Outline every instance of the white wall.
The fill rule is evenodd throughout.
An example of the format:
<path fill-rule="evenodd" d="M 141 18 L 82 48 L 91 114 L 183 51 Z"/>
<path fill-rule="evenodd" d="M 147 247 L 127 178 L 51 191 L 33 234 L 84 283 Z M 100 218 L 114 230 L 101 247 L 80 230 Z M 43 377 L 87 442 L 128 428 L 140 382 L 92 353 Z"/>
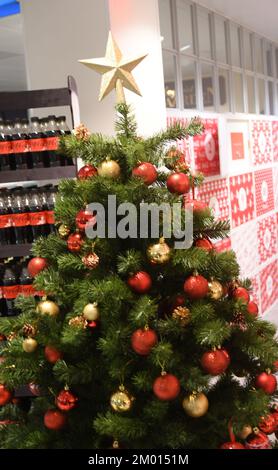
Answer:
<path fill-rule="evenodd" d="M 133 57 L 139 54 L 148 53 L 148 57 L 135 69 L 134 74 L 144 98 L 136 96 L 128 91 L 126 95 L 129 102 L 134 105 L 139 125 L 139 133 L 146 134 L 159 130 L 166 125 L 166 111 L 164 101 L 164 89 L 158 6 L 158 0 L 21 0 L 24 23 L 24 31 L 28 85 L 29 89 L 65 87 L 67 75 L 73 75 L 77 81 L 80 99 L 81 119 L 92 131 L 98 131 L 109 134 L 113 133 L 115 114 L 114 110 L 115 96 L 113 92 L 99 104 L 98 99 L 101 78 L 99 74 L 78 63 L 78 59 L 104 56 L 107 38 L 110 25 L 115 38 L 125 57 Z M 45 115 L 45 110 L 40 113 Z"/>
<path fill-rule="evenodd" d="M 114 131 L 114 96 L 110 96 L 101 103 L 98 102 L 98 92 L 100 84 L 100 76 L 83 65 L 78 63 L 78 59 L 82 59 L 101 56 L 104 54 L 109 27 L 109 14 L 107 0 L 21 0 L 23 18 L 24 22 L 24 34 L 28 83 L 28 89 L 34 89 L 62 87 L 66 86 L 67 75 L 73 75 L 77 82 L 79 93 L 81 112 L 81 120 L 93 131 L 99 131 L 110 134 Z M 43 115 L 47 115 L 45 111 L 41 111 Z"/>
<path fill-rule="evenodd" d="M 133 104 L 136 110 L 139 132 L 145 136 L 162 129 L 166 124 L 166 112 L 164 94 L 164 86 L 162 56 L 160 34 L 158 0 L 109 0 L 110 18 L 112 32 L 121 49 L 126 56 L 130 57 L 147 53 L 148 55 L 134 71 L 134 76 L 138 84 L 143 97 L 142 98 L 130 92 L 126 92 L 127 101 Z"/>

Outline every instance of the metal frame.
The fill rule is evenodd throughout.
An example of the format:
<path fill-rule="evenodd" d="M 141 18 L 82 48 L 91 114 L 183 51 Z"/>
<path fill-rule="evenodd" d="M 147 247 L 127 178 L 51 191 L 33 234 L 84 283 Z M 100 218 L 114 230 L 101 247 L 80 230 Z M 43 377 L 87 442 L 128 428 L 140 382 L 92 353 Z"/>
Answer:
<path fill-rule="evenodd" d="M 250 114 L 248 102 L 247 75 L 252 76 L 254 81 L 255 107 L 255 113 L 260 114 L 259 91 L 259 79 L 263 79 L 264 83 L 264 114 L 270 114 L 268 81 L 273 83 L 274 114 L 278 114 L 278 45 L 219 14 L 212 11 L 189 0 L 182 0 L 191 7 L 192 32 L 193 38 L 193 52 L 180 51 L 177 11 L 177 0 L 169 0 L 170 5 L 173 45 L 174 49 L 163 48 L 163 51 L 170 53 L 175 59 L 176 109 L 184 109 L 183 94 L 183 81 L 181 69 L 181 60 L 183 56 L 195 62 L 196 110 L 200 111 L 204 111 L 203 101 L 202 78 L 202 64 L 213 65 L 213 72 L 212 76 L 214 91 L 214 112 L 220 112 L 220 98 L 218 82 L 219 70 L 224 69 L 228 71 L 228 76 L 227 93 L 230 112 L 236 113 L 235 97 L 233 87 L 233 72 L 241 73 L 242 79 L 243 107 L 244 113 Z M 212 53 L 211 58 L 205 58 L 200 56 L 198 24 L 198 9 L 200 8 L 207 12 L 209 16 L 209 26 L 211 51 Z M 215 22 L 216 17 L 223 18 L 225 27 L 225 40 L 227 63 L 220 62 L 217 57 Z M 232 24 L 238 27 L 238 34 L 240 61 L 240 67 L 232 65 L 232 48 L 230 30 Z M 256 71 L 255 54 L 255 39 L 261 40 L 262 47 L 263 73 Z M 249 38 L 251 49 L 251 56 L 252 70 L 246 67 L 245 60 L 245 48 L 244 33 L 246 32 L 250 34 Z M 272 76 L 267 75 L 266 51 L 269 44 L 271 44 Z"/>

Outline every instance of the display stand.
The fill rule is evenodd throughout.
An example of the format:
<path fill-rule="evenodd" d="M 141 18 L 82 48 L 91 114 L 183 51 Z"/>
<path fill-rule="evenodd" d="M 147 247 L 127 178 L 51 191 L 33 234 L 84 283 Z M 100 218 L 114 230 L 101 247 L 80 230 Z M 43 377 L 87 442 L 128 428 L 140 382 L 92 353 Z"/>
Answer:
<path fill-rule="evenodd" d="M 68 84 L 67 88 L 47 89 L 26 91 L 10 92 L 0 92 L 0 108 L 1 112 L 20 111 L 27 111 L 31 109 L 59 107 L 66 106 L 70 107 L 73 128 L 80 124 L 80 117 L 79 104 L 76 81 L 72 76 L 68 76 L 67 80 Z M 66 166 L 47 168 L 37 168 L 11 171 L 0 171 L 0 184 L 24 182 L 28 181 L 57 180 L 64 178 L 75 178 L 77 171 L 76 161 L 73 166 Z M 30 253 L 31 245 L 25 244 L 23 245 L 6 245 L 0 247 L 0 258 L 26 256 Z"/>

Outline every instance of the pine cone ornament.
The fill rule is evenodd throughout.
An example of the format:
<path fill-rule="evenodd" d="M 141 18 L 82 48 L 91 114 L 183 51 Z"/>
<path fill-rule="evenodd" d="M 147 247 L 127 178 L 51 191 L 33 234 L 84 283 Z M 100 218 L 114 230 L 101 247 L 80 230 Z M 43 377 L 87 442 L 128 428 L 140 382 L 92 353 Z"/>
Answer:
<path fill-rule="evenodd" d="M 36 334 L 36 329 L 32 324 L 28 323 L 27 323 L 23 326 L 22 330 L 22 334 L 27 337 L 34 337 Z"/>
<path fill-rule="evenodd" d="M 88 254 L 82 258 L 82 261 L 85 266 L 89 269 L 94 269 L 98 267 L 99 263 L 99 258 L 97 254 L 95 253 L 90 253 Z"/>
<path fill-rule="evenodd" d="M 246 323 L 244 314 L 240 312 L 236 312 L 233 317 L 232 322 L 229 324 L 232 326 L 237 327 L 242 331 L 246 331 L 247 329 L 247 325 Z"/>
<path fill-rule="evenodd" d="M 80 125 L 76 127 L 73 131 L 73 133 L 78 140 L 88 140 L 90 136 L 90 132 L 88 128 L 82 123 Z"/>
<path fill-rule="evenodd" d="M 85 329 L 87 326 L 87 320 L 82 316 L 77 316 L 69 320 L 69 325 L 77 328 L 81 328 Z"/>
<path fill-rule="evenodd" d="M 183 306 L 179 306 L 175 308 L 172 314 L 172 316 L 175 320 L 179 321 L 180 325 L 183 327 L 187 326 L 190 322 L 191 318 L 190 317 L 190 310 L 187 308 Z"/>

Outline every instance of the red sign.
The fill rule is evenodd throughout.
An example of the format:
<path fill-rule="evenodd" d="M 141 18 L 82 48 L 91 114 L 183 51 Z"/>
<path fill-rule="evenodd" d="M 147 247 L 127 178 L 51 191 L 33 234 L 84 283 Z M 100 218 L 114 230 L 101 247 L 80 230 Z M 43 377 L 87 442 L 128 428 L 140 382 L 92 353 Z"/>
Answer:
<path fill-rule="evenodd" d="M 204 125 L 204 132 L 200 135 L 194 136 L 193 140 L 194 146 L 194 153 L 195 169 L 200 172 L 207 176 L 213 176 L 221 174 L 220 173 L 219 144 L 218 139 L 218 119 L 206 119 L 201 121 Z"/>
<path fill-rule="evenodd" d="M 244 159 L 245 155 L 244 154 L 244 136 L 242 132 L 231 132 L 231 140 L 232 156 L 232 160 L 240 160 Z"/>

